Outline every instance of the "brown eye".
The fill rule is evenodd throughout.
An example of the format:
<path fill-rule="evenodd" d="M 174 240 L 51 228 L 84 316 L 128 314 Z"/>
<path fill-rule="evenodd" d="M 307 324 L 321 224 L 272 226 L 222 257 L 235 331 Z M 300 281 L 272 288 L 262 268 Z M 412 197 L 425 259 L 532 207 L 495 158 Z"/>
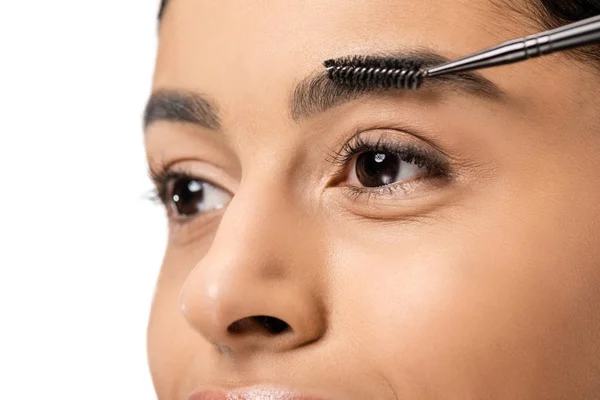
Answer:
<path fill-rule="evenodd" d="M 349 182 L 355 185 L 365 187 L 378 187 L 390 185 L 399 182 L 410 181 L 428 174 L 428 169 L 424 166 L 420 166 L 416 163 L 403 160 L 402 156 L 393 152 L 387 151 L 367 151 L 359 154 L 356 158 L 351 168 Z"/>
<path fill-rule="evenodd" d="M 356 175 L 360 184 L 366 187 L 376 187 L 388 185 L 396 182 L 399 174 L 402 162 L 398 156 L 392 153 L 375 151 L 369 151 L 359 155 L 356 160 Z"/>
<path fill-rule="evenodd" d="M 220 209 L 225 207 L 231 199 L 231 195 L 224 190 L 202 180 L 190 178 L 179 178 L 172 183 L 171 196 L 170 194 L 171 208 L 180 216 L 191 216 L 203 212 Z"/>

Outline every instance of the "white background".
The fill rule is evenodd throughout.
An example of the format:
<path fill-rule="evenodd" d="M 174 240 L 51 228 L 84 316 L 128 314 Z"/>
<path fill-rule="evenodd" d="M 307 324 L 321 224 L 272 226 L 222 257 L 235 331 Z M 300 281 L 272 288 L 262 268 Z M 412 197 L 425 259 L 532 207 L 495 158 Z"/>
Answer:
<path fill-rule="evenodd" d="M 161 208 L 144 199 L 151 187 L 146 175 L 141 124 L 143 106 L 150 89 L 156 45 L 156 16 L 159 0 L 0 0 L 0 399 L 155 399 L 147 366 L 145 329 L 154 287 L 166 240 L 166 222 Z"/>

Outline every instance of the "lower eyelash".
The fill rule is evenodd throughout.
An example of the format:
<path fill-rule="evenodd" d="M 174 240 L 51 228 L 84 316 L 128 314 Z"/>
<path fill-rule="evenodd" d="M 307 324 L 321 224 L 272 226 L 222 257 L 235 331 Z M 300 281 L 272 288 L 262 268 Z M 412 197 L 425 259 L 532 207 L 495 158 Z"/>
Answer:
<path fill-rule="evenodd" d="M 406 194 L 408 191 L 408 186 L 413 186 L 415 183 L 423 178 L 419 178 L 414 180 L 406 182 L 399 182 L 385 186 L 373 187 L 361 187 L 348 185 L 342 187 L 348 196 L 354 200 L 352 201 L 364 200 L 368 203 L 372 198 L 383 197 L 389 197 L 393 195 L 398 191 L 402 191 Z"/>
<path fill-rule="evenodd" d="M 355 202 L 360 200 L 364 200 L 368 203 L 372 196 L 378 196 L 382 194 L 389 194 L 391 195 L 394 191 L 390 185 L 377 188 L 369 188 L 369 189 L 353 186 L 344 186 L 343 188 L 347 195 Z M 387 193 L 381 193 L 385 191 Z"/>

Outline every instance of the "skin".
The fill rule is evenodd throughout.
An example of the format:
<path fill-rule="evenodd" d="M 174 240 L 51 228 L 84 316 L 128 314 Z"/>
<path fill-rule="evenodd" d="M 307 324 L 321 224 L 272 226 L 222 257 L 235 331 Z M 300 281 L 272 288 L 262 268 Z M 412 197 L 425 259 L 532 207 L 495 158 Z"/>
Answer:
<path fill-rule="evenodd" d="M 506 93 L 499 98 L 487 98 L 453 90 L 427 90 L 369 95 L 297 121 L 288 112 L 295 84 L 322 70 L 322 61 L 339 56 L 427 46 L 451 59 L 538 30 L 531 22 L 486 0 L 238 1 L 171 0 L 162 23 L 153 89 L 182 89 L 207 95 L 218 105 L 222 127 L 218 132 L 190 123 L 157 120 L 146 128 L 145 141 L 150 166 L 163 165 L 187 170 L 235 195 L 227 206 L 184 221 L 170 213 L 169 241 L 158 282 L 148 328 L 148 355 L 153 380 L 159 400 L 184 400 L 195 387 L 239 387 L 264 383 L 317 392 L 336 399 L 592 399 L 600 395 L 600 167 L 600 110 L 597 106 L 599 71 L 562 54 L 480 72 Z M 451 166 L 454 178 L 443 181 L 422 177 L 391 194 L 355 197 L 346 188 L 354 184 L 350 165 L 342 172 L 328 157 L 359 131 L 376 140 L 380 136 L 444 152 Z M 292 329 L 273 336 L 248 321 L 259 314 L 281 319 Z M 242 320 L 240 333 L 227 328 Z"/>

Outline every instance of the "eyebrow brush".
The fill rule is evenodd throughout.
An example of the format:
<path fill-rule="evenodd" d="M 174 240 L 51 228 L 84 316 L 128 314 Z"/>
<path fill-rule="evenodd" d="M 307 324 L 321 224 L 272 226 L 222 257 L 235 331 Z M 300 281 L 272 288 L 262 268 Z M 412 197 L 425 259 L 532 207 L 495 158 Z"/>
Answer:
<path fill-rule="evenodd" d="M 426 78 L 434 77 L 509 64 L 566 50 L 585 46 L 600 43 L 600 14 L 565 26 L 505 42 L 493 47 L 441 65 L 431 67 L 427 67 L 420 61 L 389 58 L 355 56 L 350 58 L 333 59 L 323 62 L 330 80 L 342 84 L 356 86 L 378 86 L 383 88 L 418 89 Z"/>

